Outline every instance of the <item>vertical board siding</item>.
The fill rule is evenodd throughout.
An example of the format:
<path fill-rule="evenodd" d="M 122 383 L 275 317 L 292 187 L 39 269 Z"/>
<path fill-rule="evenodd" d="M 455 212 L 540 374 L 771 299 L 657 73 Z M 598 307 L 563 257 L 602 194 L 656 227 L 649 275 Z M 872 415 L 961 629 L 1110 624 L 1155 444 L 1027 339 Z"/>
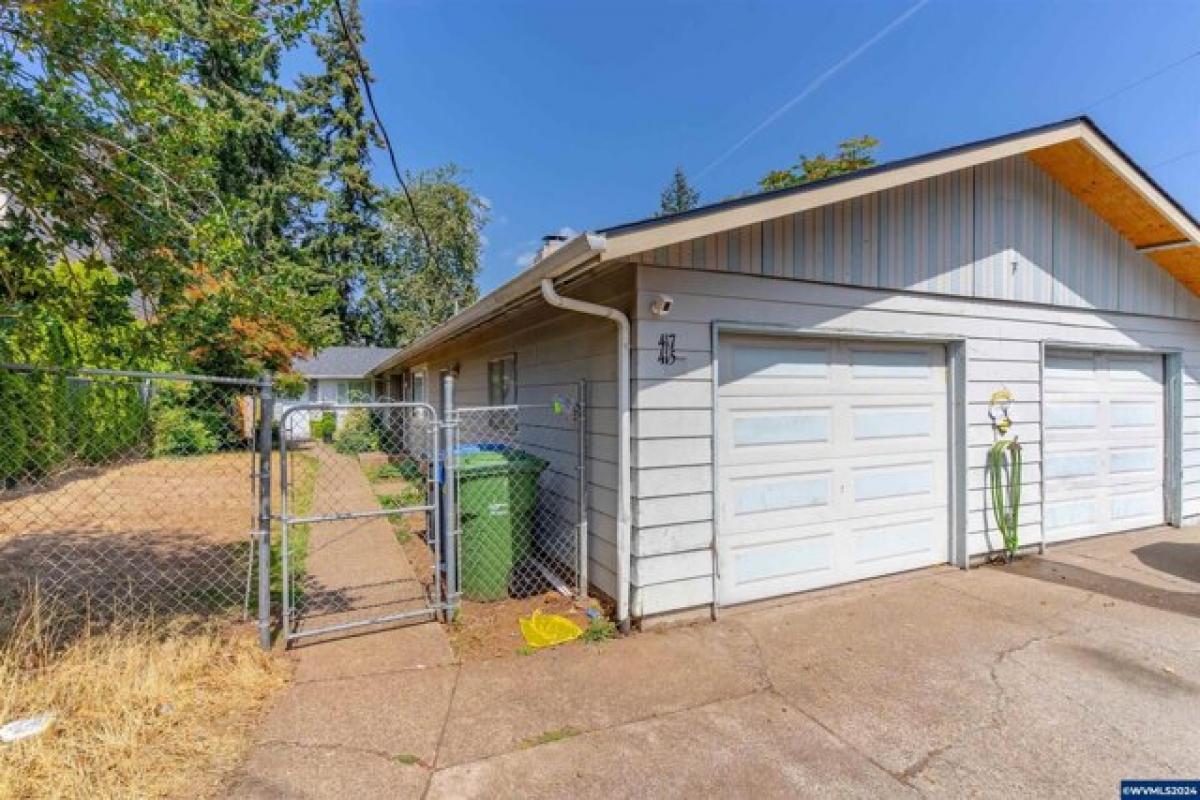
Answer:
<path fill-rule="evenodd" d="M 1089 208 L 1024 156 L 1015 156 L 857 198 L 685 242 L 678 248 L 661 248 L 634 258 L 637 263 L 791 278 L 800 280 L 1193 319 L 1200 318 L 1198 298 L 1137 250 Z"/>
<path fill-rule="evenodd" d="M 1035 544 L 1041 537 L 1041 342 L 1072 342 L 1082 347 L 1177 349 L 1183 352 L 1183 519 L 1200 518 L 1200 322 L 1102 311 L 1081 307 L 1060 309 L 981 299 L 971 302 L 938 295 L 898 295 L 882 290 L 786 280 L 762 280 L 740 275 L 702 276 L 670 269 L 639 268 L 635 345 L 639 350 L 635 392 L 645 391 L 645 403 L 634 400 L 635 459 L 634 558 L 652 558 L 633 589 L 634 611 L 645 615 L 711 603 L 711 573 L 696 575 L 710 549 L 712 525 L 712 406 L 696 407 L 712 397 L 711 322 L 717 320 L 781 326 L 800 332 L 821 330 L 966 339 L 967 549 L 976 556 L 1002 547 L 992 514 L 986 474 L 987 451 L 994 440 L 987 401 L 993 391 L 1007 387 L 1017 396 L 1011 412 L 1025 452 L 1021 541 Z M 686 369 L 667 370 L 652 357 L 660 334 L 671 333 L 688 359 Z M 649 301 L 662 291 L 676 300 L 671 315 L 664 319 L 648 317 Z M 1112 253 L 1103 242 L 1095 252 Z M 1053 246 L 1033 238 L 1036 248 Z"/>

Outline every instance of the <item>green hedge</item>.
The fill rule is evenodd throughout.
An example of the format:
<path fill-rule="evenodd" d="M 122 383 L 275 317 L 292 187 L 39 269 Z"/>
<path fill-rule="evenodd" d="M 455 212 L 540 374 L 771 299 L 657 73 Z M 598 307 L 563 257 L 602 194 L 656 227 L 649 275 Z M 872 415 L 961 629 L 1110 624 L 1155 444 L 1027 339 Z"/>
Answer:
<path fill-rule="evenodd" d="M 20 372 L 0 369 L 0 489 L 34 481 L 73 465 L 103 465 L 126 459 L 204 454 L 243 445 L 238 416 L 239 389 L 205 384 L 148 383 L 138 380 L 80 378 L 51 372 Z"/>
<path fill-rule="evenodd" d="M 108 462 L 143 443 L 148 435 L 149 411 L 137 385 L 95 382 L 54 373 L 29 373 L 0 370 L 0 462 L 0 482 L 6 485 L 25 480 L 36 480 L 68 463 L 99 464 Z"/>

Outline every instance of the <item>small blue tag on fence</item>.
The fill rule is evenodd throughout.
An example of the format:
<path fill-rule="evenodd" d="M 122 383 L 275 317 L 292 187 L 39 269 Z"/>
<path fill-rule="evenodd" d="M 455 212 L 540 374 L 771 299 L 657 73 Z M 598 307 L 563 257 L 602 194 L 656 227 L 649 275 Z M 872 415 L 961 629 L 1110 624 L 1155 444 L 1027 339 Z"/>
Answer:
<path fill-rule="evenodd" d="M 1127 798 L 1141 797 L 1146 798 L 1195 798 L 1200 797 L 1200 780 L 1122 780 L 1120 788 L 1120 798 Z"/>

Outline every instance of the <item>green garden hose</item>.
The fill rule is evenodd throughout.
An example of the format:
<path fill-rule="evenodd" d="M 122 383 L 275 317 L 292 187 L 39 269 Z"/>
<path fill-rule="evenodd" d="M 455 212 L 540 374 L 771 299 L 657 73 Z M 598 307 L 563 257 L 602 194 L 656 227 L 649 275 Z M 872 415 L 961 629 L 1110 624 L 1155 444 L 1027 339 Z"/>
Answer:
<path fill-rule="evenodd" d="M 993 513 L 1010 561 L 1018 548 L 1018 537 L 1022 463 L 1021 446 L 1015 438 L 998 440 L 989 451 L 988 464 Z"/>

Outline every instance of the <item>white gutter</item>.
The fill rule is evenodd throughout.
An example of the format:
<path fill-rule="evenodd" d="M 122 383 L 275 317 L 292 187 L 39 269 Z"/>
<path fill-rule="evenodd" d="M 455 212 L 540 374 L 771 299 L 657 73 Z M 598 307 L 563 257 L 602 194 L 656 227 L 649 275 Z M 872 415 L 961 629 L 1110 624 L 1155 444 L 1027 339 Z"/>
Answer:
<path fill-rule="evenodd" d="M 372 369 L 370 374 L 376 374 L 411 360 L 422 351 L 427 350 L 505 310 L 508 306 L 525 295 L 536 293 L 541 280 L 562 276 L 604 252 L 607 244 L 604 236 L 591 233 L 583 233 L 568 241 L 529 268 L 450 319 L 426 333 Z"/>
<path fill-rule="evenodd" d="M 602 317 L 614 322 L 617 328 L 618 400 L 618 465 L 617 564 L 617 621 L 622 631 L 628 631 L 630 620 L 630 570 L 631 536 L 630 528 L 631 508 L 630 470 L 631 458 L 630 417 L 630 323 L 628 317 L 618 309 L 562 296 L 556 292 L 552 278 L 546 277 L 541 280 L 541 295 L 551 306 L 590 315 Z"/>

